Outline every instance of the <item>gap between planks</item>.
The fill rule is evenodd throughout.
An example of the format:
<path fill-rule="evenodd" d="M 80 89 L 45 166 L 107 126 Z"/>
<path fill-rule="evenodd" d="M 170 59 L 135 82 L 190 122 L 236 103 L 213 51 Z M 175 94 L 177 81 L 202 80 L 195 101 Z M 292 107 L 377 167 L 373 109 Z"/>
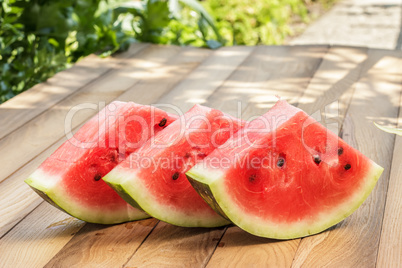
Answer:
<path fill-rule="evenodd" d="M 402 264 L 402 234 L 401 230 L 402 222 L 402 204 L 401 200 L 402 192 L 402 150 L 401 152 L 402 144 L 402 137 L 395 134 L 395 142 L 393 152 L 390 177 L 385 205 L 384 218 L 381 231 L 380 243 L 377 258 L 376 267 L 397 267 Z M 402 89 L 401 91 L 399 105 L 399 114 L 397 127 L 402 129 Z M 402 86 L 402 80 L 398 83 Z"/>

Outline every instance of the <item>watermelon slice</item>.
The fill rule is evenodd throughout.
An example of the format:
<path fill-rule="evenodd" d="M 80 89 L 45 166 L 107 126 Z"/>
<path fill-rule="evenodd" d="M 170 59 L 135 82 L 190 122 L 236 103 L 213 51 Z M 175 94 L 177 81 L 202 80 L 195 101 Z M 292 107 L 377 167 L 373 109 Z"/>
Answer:
<path fill-rule="evenodd" d="M 38 194 L 51 204 L 73 216 L 88 222 L 106 224 L 111 224 L 140 219 L 150 217 L 145 213 L 129 205 L 101 179 L 107 173 L 127 156 L 146 142 L 153 134 L 161 131 L 178 117 L 167 113 L 154 107 L 115 101 L 108 105 L 95 116 L 81 127 L 74 136 L 64 143 L 48 158 L 38 168 L 26 181 Z"/>
<path fill-rule="evenodd" d="M 142 209 L 155 218 L 175 225 L 189 227 L 212 227 L 225 225 L 229 222 L 220 216 L 211 209 L 192 187 L 186 178 L 185 172 L 223 143 L 244 124 L 241 120 L 230 117 L 217 110 L 197 105 L 191 109 L 145 144 L 142 148 L 132 154 L 109 173 L 103 179 L 113 188 L 128 202 L 134 206 Z"/>
<path fill-rule="evenodd" d="M 382 168 L 329 131 L 302 111 L 280 100 L 268 113 L 251 122 L 232 137 L 221 147 L 210 154 L 186 173 L 193 186 L 206 201 L 222 215 L 246 231 L 258 236 L 280 239 L 288 239 L 306 236 L 320 232 L 339 222 L 348 216 L 359 207 L 371 192 L 382 172 Z"/>

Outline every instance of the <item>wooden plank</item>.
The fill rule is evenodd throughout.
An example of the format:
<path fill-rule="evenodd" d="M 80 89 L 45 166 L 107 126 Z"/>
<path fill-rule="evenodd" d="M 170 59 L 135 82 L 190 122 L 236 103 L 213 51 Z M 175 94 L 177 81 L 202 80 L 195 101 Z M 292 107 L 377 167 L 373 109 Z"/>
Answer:
<path fill-rule="evenodd" d="M 41 83 L 0 105 L 0 139 L 11 133 L 45 111 L 60 101 L 108 72 L 112 69 L 116 69 L 120 68 L 119 59 L 130 57 L 139 52 L 150 45 L 147 44 L 140 44 L 138 43 L 131 46 L 127 52 L 122 53 L 115 58 L 111 57 L 102 59 L 94 55 L 86 57 L 68 69 L 56 74 L 45 82 Z"/>
<path fill-rule="evenodd" d="M 43 202 L 35 211 L 37 213 L 31 213 L 18 225 L 3 237 L 0 241 L 0 250 L 1 254 L 0 263 L 0 267 L 43 267 L 72 237 L 84 224 L 84 222 L 69 216 L 57 209 Z"/>
<path fill-rule="evenodd" d="M 394 140 L 392 136 L 378 129 L 371 122 L 380 118 L 395 122 L 399 105 L 400 86 L 402 74 L 401 63 L 401 54 L 377 50 L 369 50 L 367 65 L 372 66 L 367 73 L 363 72 L 355 90 L 342 130 L 344 140 L 385 168 L 384 172 L 370 196 L 356 212 L 339 224 L 320 234 L 302 239 L 293 262 L 293 267 L 371 267 L 375 266 L 377 255 L 390 169 Z"/>
<path fill-rule="evenodd" d="M 386 204 L 379 248 L 377 262 L 377 267 L 399 267 L 402 263 L 402 197 L 402 149 L 402 137 L 396 135 L 395 140 L 389 184 L 387 194 Z M 402 129 L 402 89 L 399 106 L 399 110 L 398 127 Z"/>
<path fill-rule="evenodd" d="M 228 80 L 209 100 L 215 105 L 228 109 L 234 115 L 239 113 L 232 104 L 239 100 L 247 104 L 239 108 L 243 118 L 245 119 L 265 113 L 278 99 L 274 96 L 282 93 L 282 97 L 293 102 L 297 102 L 314 74 L 327 50 L 327 47 L 313 47 L 309 49 L 302 47 L 283 47 L 279 49 L 275 47 L 258 47 L 238 70 Z M 246 266 L 264 266 L 270 265 L 278 267 L 289 267 L 297 248 L 298 240 L 279 242 L 250 235 L 236 227 L 229 227 L 208 263 L 208 267 L 217 267 Z M 230 98 L 228 105 L 221 98 Z M 255 258 L 258 253 L 264 254 L 263 257 Z M 254 94 L 262 98 L 254 98 Z M 280 88 L 273 86 L 281 84 Z M 255 91 L 249 92 L 250 88 Z M 229 92 L 233 93 L 228 97 Z M 281 62 L 281 58 L 286 59 Z M 282 255 L 277 253 L 287 253 Z M 266 259 L 270 260 L 268 264 Z"/>
<path fill-rule="evenodd" d="M 296 105 L 310 115 L 317 113 L 321 116 L 334 119 L 338 122 L 339 127 L 335 133 L 339 134 L 339 131 L 347 111 L 349 105 L 357 82 L 361 74 L 369 69 L 375 61 L 368 61 L 367 54 L 367 48 L 359 48 L 335 46 L 331 48 L 311 82 L 307 89 Z M 325 125 L 325 123 L 322 119 L 322 124 Z"/>
<path fill-rule="evenodd" d="M 207 267 L 290 267 L 295 252 L 299 243 L 299 240 L 284 241 L 268 239 L 254 236 L 245 232 L 239 228 L 231 225 L 227 230 L 225 234 L 218 244 L 212 260 L 209 262 Z"/>
<path fill-rule="evenodd" d="M 107 231 L 105 238 L 97 238 L 96 235 L 104 227 L 98 226 L 93 226 L 85 227 L 77 233 L 78 238 L 75 237 L 65 245 L 55 257 L 49 261 L 48 267 L 56 263 L 60 266 L 70 267 L 73 260 L 79 260 L 79 266 L 85 266 L 86 264 L 97 263 L 107 267 L 111 264 L 120 266 L 124 265 L 151 230 L 157 221 L 153 220 L 143 228 L 144 222 L 135 223 L 135 225 L 120 224 Z M 179 54 L 168 62 L 159 66 L 154 68 L 155 75 L 148 80 L 142 80 L 116 98 L 125 101 L 133 100 L 145 104 L 149 104 L 157 100 L 163 94 L 171 89 L 177 83 L 185 77 L 204 60 L 207 56 L 211 54 L 211 50 L 200 49 L 196 50 L 188 48 L 181 48 Z M 131 245 L 130 252 L 127 245 L 121 245 L 120 236 L 114 237 L 112 233 L 131 236 L 127 232 L 127 226 L 138 229 L 131 231 L 137 238 L 129 240 Z M 105 254 L 105 250 L 113 247 L 116 252 L 119 248 L 124 250 L 120 255 L 114 252 L 115 256 L 111 259 L 110 255 Z M 88 257 L 82 252 L 91 252 L 92 256 Z M 96 243 L 82 243 L 82 241 L 93 241 L 96 240 Z M 147 89 L 148 85 L 153 86 Z M 76 249 L 79 244 L 79 250 Z"/>
<path fill-rule="evenodd" d="M 0 238 L 10 230 L 15 225 L 40 204 L 44 201 L 39 195 L 34 192 L 24 181 L 47 157 L 63 143 L 67 139 L 61 139 L 13 174 L 6 180 L 0 183 L 0 194 L 1 198 L 0 207 Z"/>
<path fill-rule="evenodd" d="M 180 107 L 184 113 L 186 111 L 196 104 L 203 104 L 206 102 L 206 98 L 212 95 L 222 84 L 249 55 L 253 51 L 254 47 L 241 47 L 234 46 L 232 47 L 224 47 L 214 51 L 212 55 L 207 59 L 193 72 L 184 80 L 179 83 L 174 89 L 157 101 L 158 103 L 165 104 L 176 104 L 180 103 Z"/>
<path fill-rule="evenodd" d="M 307 50 L 305 46 L 289 47 L 289 52 L 280 53 L 272 55 L 274 59 L 271 64 L 271 59 L 266 59 L 266 62 L 260 63 L 263 67 L 261 68 L 264 72 L 264 66 L 269 66 L 270 79 L 266 81 L 262 81 L 256 85 L 252 86 L 253 93 L 247 92 L 248 96 L 248 100 L 246 104 L 246 109 L 243 110 L 243 115 L 247 114 L 248 118 L 261 115 L 265 113 L 275 104 L 279 97 L 286 100 L 290 103 L 296 105 L 298 101 L 305 91 L 307 86 L 310 82 L 315 71 L 319 68 L 321 69 L 323 64 L 322 57 L 329 54 L 327 46 L 309 46 Z M 276 62 L 285 61 L 280 65 Z M 262 52 L 265 55 L 269 54 Z"/>
<path fill-rule="evenodd" d="M 261 46 L 256 48 L 253 52 L 228 80 L 223 84 L 215 94 L 208 99 L 209 105 L 213 107 L 224 111 L 234 116 L 241 117 L 240 111 L 246 111 L 251 116 L 260 115 L 268 110 L 277 100 L 276 95 L 281 95 L 285 99 L 297 98 L 302 94 L 301 85 L 306 85 L 311 78 L 305 74 L 311 74 L 315 71 L 327 49 L 325 46 L 308 49 L 304 47 L 280 46 Z M 247 120 L 250 118 L 242 118 Z"/>
<path fill-rule="evenodd" d="M 72 238 L 68 244 L 43 267 L 118 267 L 125 263 L 131 257 L 158 222 L 156 219 L 149 219 L 110 226 L 91 224 L 87 224 Z"/>
<path fill-rule="evenodd" d="M 162 222 L 160 222 L 138 250 L 124 267 L 175 267 L 179 266 L 188 267 L 205 267 L 206 263 L 213 252 L 217 243 L 222 235 L 224 228 L 215 228 L 211 229 L 203 228 L 188 228 L 175 226 Z"/>
<path fill-rule="evenodd" d="M 125 67 L 111 72 L 66 98 L 42 114 L 25 124 L 23 128 L 17 129 L 14 133 L 0 140 L 0 151 L 9 153 L 0 155 L 0 161 L 4 167 L 0 171 L 0 182 L 5 179 L 23 165 L 29 161 L 60 138 L 65 135 L 65 123 L 66 116 L 72 107 L 81 104 L 87 103 L 102 104 L 99 102 L 107 103 L 111 101 L 121 94 L 130 87 L 142 80 L 149 79 L 155 79 L 159 76 L 155 71 L 158 67 L 177 54 L 181 48 L 170 46 L 161 47 L 157 46 L 151 46 L 146 49 L 136 58 L 123 59 Z M 74 116 L 71 126 L 72 129 L 98 112 L 92 109 L 84 109 L 79 112 L 80 116 Z M 20 150 L 14 150 L 24 143 L 24 151 Z"/>
<path fill-rule="evenodd" d="M 133 101 L 144 104 L 160 105 L 165 103 L 160 101 L 161 97 L 163 99 L 165 94 L 170 94 L 171 91 L 175 91 L 180 81 L 184 81 L 188 80 L 188 76 L 195 72 L 196 74 L 203 63 L 206 60 L 210 61 L 212 50 L 204 49 L 182 49 L 179 55 L 154 71 L 161 77 L 153 77 L 155 78 L 141 81 L 139 83 L 128 89 L 116 99 L 123 101 Z M 173 100 L 171 100 L 166 104 L 174 104 Z"/>

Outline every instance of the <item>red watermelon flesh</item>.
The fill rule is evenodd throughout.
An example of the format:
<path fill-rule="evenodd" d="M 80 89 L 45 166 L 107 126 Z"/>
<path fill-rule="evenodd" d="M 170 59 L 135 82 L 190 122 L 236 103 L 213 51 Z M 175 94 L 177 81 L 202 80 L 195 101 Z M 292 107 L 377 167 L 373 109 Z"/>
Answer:
<path fill-rule="evenodd" d="M 154 107 L 136 104 L 131 102 L 127 103 L 115 101 L 110 104 L 80 128 L 74 136 L 64 143 L 48 158 L 42 164 L 26 181 L 39 194 L 52 204 L 73 216 L 88 222 L 109 224 L 139 219 L 149 217 L 146 213 L 129 205 L 101 179 L 106 174 L 131 153 L 136 150 L 152 136 L 160 131 L 178 118 Z"/>
<path fill-rule="evenodd" d="M 185 172 L 204 158 L 216 148 L 221 145 L 244 125 L 242 121 L 228 116 L 217 110 L 196 105 L 172 124 L 156 135 L 141 148 L 132 154 L 109 173 L 103 179 L 125 198 L 129 203 L 142 209 L 152 216 L 163 221 L 176 225 L 191 227 L 209 227 L 225 225 L 229 222 L 214 212 L 197 193 L 186 178 Z"/>
<path fill-rule="evenodd" d="M 320 232 L 341 221 L 358 208 L 371 192 L 381 174 L 383 169 L 358 151 L 347 144 L 336 135 L 326 129 L 307 114 L 283 101 L 279 102 L 266 114 L 250 123 L 220 147 L 186 173 L 190 181 L 198 191 L 214 208 L 241 228 L 251 233 L 259 236 L 282 239 L 301 237 Z"/>

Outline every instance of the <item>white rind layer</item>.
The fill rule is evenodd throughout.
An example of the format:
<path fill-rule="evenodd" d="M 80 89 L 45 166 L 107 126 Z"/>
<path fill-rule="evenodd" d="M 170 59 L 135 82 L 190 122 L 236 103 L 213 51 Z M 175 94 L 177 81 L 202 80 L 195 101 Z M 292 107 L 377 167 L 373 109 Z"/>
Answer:
<path fill-rule="evenodd" d="M 214 214 L 208 214 L 200 215 L 199 213 L 191 214 L 187 214 L 173 206 L 165 205 L 155 198 L 150 191 L 141 181 L 137 176 L 135 171 L 131 169 L 129 170 L 117 166 L 102 179 L 120 194 L 122 198 L 126 200 L 130 204 L 138 206 L 151 216 L 168 223 L 179 226 L 186 227 L 217 227 L 229 224 L 228 221 Z"/>
<path fill-rule="evenodd" d="M 338 223 L 353 213 L 367 198 L 375 186 L 384 169 L 372 161 L 371 169 L 363 179 L 362 177 L 363 182 L 358 190 L 346 200 L 332 209 L 322 213 L 313 220 L 307 219 L 292 223 L 282 223 L 260 218 L 244 210 L 240 209 L 232 200 L 229 192 L 227 192 L 224 183 L 224 176 L 221 172 L 217 178 L 217 171 L 209 169 L 196 167 L 185 174 L 199 183 L 205 184 L 210 190 L 217 203 L 228 218 L 235 224 L 244 230 L 254 235 L 264 237 L 278 239 L 290 239 L 307 236 L 321 232 Z"/>
<path fill-rule="evenodd" d="M 24 181 L 47 201 L 56 207 L 76 218 L 83 220 L 87 222 L 102 224 L 114 224 L 124 222 L 149 218 L 150 216 L 144 212 L 127 204 L 126 206 L 119 209 L 109 210 L 106 211 L 102 206 L 96 207 L 91 207 L 83 205 L 73 198 L 62 188 L 57 185 L 61 181 L 59 177 L 47 174 L 47 173 L 39 168 L 28 178 Z"/>

